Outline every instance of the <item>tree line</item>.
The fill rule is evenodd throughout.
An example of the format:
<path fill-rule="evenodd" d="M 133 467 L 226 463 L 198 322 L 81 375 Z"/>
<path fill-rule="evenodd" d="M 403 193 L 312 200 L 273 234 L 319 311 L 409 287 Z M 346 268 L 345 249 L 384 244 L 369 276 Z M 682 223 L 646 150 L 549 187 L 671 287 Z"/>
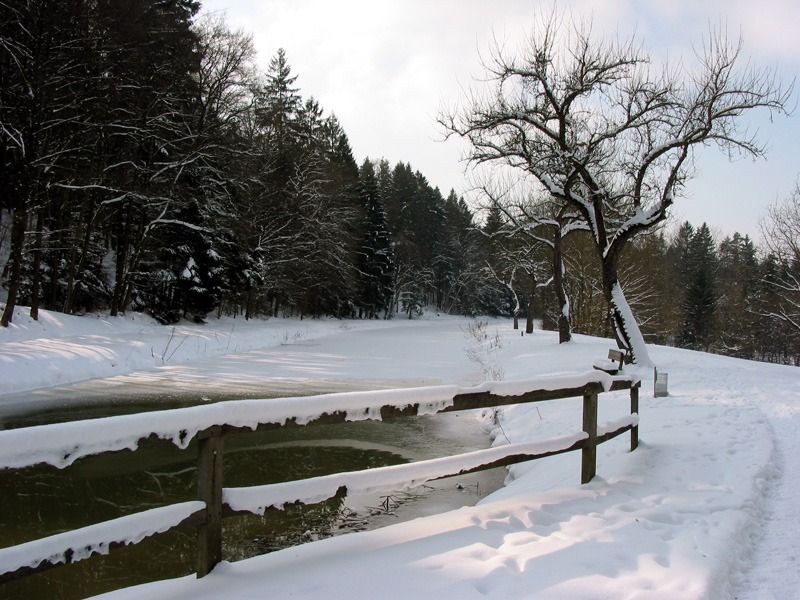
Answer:
<path fill-rule="evenodd" d="M 465 314 L 502 312 L 503 294 L 483 268 L 471 210 L 452 191 L 446 198 L 409 164 L 366 159 L 358 165 L 341 124 L 314 99 L 302 97 L 284 51 L 278 50 L 265 73 L 258 72 L 251 35 L 230 29 L 220 16 L 198 16 L 199 4 L 190 0 L 65 1 L 29 0 L 4 4 L 0 29 L 0 116 L 3 249 L 7 255 L 2 278 L 8 293 L 1 324 L 7 325 L 17 304 L 29 306 L 35 319 L 39 307 L 71 313 L 108 309 L 113 316 L 127 310 L 145 311 L 164 323 L 216 314 L 376 317 L 403 311 L 410 316 L 423 305 Z"/>
<path fill-rule="evenodd" d="M 800 275 L 800 262 L 774 250 L 777 237 L 769 216 L 765 215 L 764 222 L 771 230 L 768 244 L 758 247 L 748 235 L 714 236 L 706 222 L 697 227 L 685 221 L 668 231 L 660 231 L 641 236 L 632 242 L 621 258 L 620 280 L 647 342 L 727 355 L 748 359 L 800 365 L 800 309 L 800 289 L 796 284 Z M 565 289 L 570 301 L 573 332 L 598 336 L 613 337 L 602 292 L 598 286 L 600 265 L 596 260 L 587 260 L 592 246 L 583 233 L 567 240 Z M 558 305 L 551 288 L 542 288 L 539 301 L 552 307 Z M 555 329 L 557 316 L 552 308 L 543 315 Z"/>
<path fill-rule="evenodd" d="M 640 234 L 627 245 L 619 260 L 619 280 L 646 342 L 763 361 L 800 365 L 800 186 L 788 198 L 769 207 L 758 223 L 763 243 L 758 246 L 747 234 L 714 235 L 706 222 L 697 227 L 687 221 Z M 557 227 L 545 219 L 542 232 L 542 219 L 511 214 L 508 199 L 489 198 L 485 206 L 486 220 L 481 227 L 488 266 L 497 280 L 502 282 L 511 295 L 511 315 L 527 317 L 526 330 L 532 333 L 535 319 L 540 319 L 542 328 L 561 332 L 561 341 L 569 341 L 574 333 L 614 338 L 613 324 L 602 287 L 602 262 L 596 258 L 594 241 L 587 230 L 574 230 L 555 243 Z"/>

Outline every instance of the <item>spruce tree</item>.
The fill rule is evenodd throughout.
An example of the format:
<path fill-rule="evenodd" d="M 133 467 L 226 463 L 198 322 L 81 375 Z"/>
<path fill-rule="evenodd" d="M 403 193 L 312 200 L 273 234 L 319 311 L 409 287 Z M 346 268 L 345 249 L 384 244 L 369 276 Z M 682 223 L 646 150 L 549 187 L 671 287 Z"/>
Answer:
<path fill-rule="evenodd" d="M 718 292 L 717 313 L 717 334 L 714 349 L 722 353 L 743 358 L 753 358 L 755 351 L 754 345 L 755 333 L 755 315 L 751 308 L 754 301 L 758 276 L 758 263 L 755 246 L 748 236 L 742 236 L 736 231 L 731 237 L 726 237 L 719 245 L 719 266 L 716 283 Z"/>
<path fill-rule="evenodd" d="M 359 197 L 363 210 L 364 217 L 358 259 L 359 296 L 357 302 L 363 308 L 365 318 L 376 318 L 381 311 L 387 311 L 391 300 L 394 265 L 393 256 L 385 209 L 381 196 L 373 165 L 369 159 L 365 159 L 359 171 Z"/>
<path fill-rule="evenodd" d="M 679 346 L 699 350 L 707 350 L 711 344 L 714 331 L 714 319 L 717 301 L 715 278 L 718 261 L 713 237 L 706 222 L 692 234 L 687 253 L 686 284 L 684 296 L 681 303 L 682 317 Z"/>

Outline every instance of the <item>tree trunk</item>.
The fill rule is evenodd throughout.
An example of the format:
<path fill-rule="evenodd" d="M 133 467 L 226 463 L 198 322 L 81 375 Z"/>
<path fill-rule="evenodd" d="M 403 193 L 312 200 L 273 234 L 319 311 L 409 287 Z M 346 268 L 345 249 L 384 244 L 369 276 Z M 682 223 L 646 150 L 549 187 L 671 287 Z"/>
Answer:
<path fill-rule="evenodd" d="M 534 330 L 534 318 L 535 296 L 537 289 L 537 284 L 536 277 L 532 275 L 531 278 L 531 286 L 527 311 L 526 324 L 525 334 L 532 334 Z"/>
<path fill-rule="evenodd" d="M 22 265 L 25 233 L 27 222 L 27 208 L 24 201 L 19 201 L 22 206 L 18 206 L 14 211 L 12 222 L 10 255 L 11 267 L 8 283 L 8 294 L 6 304 L 0 319 L 0 326 L 7 327 L 12 321 L 15 307 L 19 290 L 22 270 Z"/>
<path fill-rule="evenodd" d="M 253 316 L 254 309 L 255 303 L 256 291 L 254 287 L 249 288 L 247 293 L 246 304 L 245 319 L 249 321 Z"/>
<path fill-rule="evenodd" d="M 562 238 L 558 232 L 554 238 L 553 255 L 553 277 L 554 289 L 558 302 L 559 310 L 558 319 L 559 343 L 563 343 L 571 341 L 571 320 L 569 300 L 564 287 L 564 270 L 562 250 L 561 246 Z"/>
<path fill-rule="evenodd" d="M 49 225 L 50 233 L 48 236 L 48 245 L 50 258 L 49 281 L 50 286 L 46 304 L 47 308 L 51 310 L 57 310 L 58 302 L 58 282 L 60 274 L 60 260 L 62 252 L 61 249 L 65 246 L 64 239 L 64 230 L 66 229 L 63 219 L 63 207 L 58 203 L 50 203 L 49 210 L 50 223 Z"/>
<path fill-rule="evenodd" d="M 71 300 L 73 293 L 75 282 L 75 277 L 76 265 L 78 258 L 78 243 L 72 231 L 68 237 L 70 249 L 69 254 L 69 258 L 67 262 L 67 283 L 61 311 L 66 314 L 71 314 Z M 78 222 L 73 224 L 73 228 L 79 228 L 83 220 L 82 210 Z"/>
<path fill-rule="evenodd" d="M 32 286 L 30 304 L 30 317 L 34 320 L 38 320 L 38 315 L 40 300 L 41 274 L 41 253 L 43 241 L 43 210 L 41 207 L 37 212 L 37 218 L 35 242 L 35 247 L 32 264 Z"/>
<path fill-rule="evenodd" d="M 122 304 L 124 296 L 124 286 L 126 274 L 126 263 L 128 259 L 128 255 L 132 225 L 132 214 L 131 201 L 125 203 L 124 227 L 117 237 L 117 241 L 115 273 L 115 281 L 110 310 L 110 316 L 115 317 L 122 309 Z"/>
<path fill-rule="evenodd" d="M 617 271 L 619 254 L 615 252 L 607 252 L 602 261 L 603 292 L 609 306 L 609 318 L 619 348 L 626 351 L 630 351 L 632 363 L 642 366 L 652 366 L 643 336 L 628 304 L 618 280 Z"/>
<path fill-rule="evenodd" d="M 519 327 L 519 315 L 521 307 L 518 295 L 515 290 L 513 286 L 513 276 L 512 278 L 512 284 L 509 284 L 509 288 L 512 294 L 514 299 L 513 320 L 513 329 L 518 331 Z"/>
<path fill-rule="evenodd" d="M 64 312 L 71 315 L 74 311 L 74 306 L 77 295 L 77 291 L 79 287 L 75 282 L 79 283 L 82 279 L 85 271 L 86 260 L 90 250 L 91 238 L 94 232 L 94 227 L 97 215 L 96 213 L 90 218 L 86 219 L 86 200 L 81 211 L 81 222 L 86 221 L 87 223 L 83 238 L 82 246 L 80 254 L 77 260 L 77 265 L 71 267 L 70 276 L 70 282 L 68 287 L 64 304 Z"/>
<path fill-rule="evenodd" d="M 142 215 L 136 235 L 133 240 L 134 246 L 130 263 L 125 276 L 124 295 L 120 309 L 123 314 L 129 305 L 134 286 L 132 275 L 138 271 L 143 250 L 145 246 L 145 228 L 144 215 Z"/>

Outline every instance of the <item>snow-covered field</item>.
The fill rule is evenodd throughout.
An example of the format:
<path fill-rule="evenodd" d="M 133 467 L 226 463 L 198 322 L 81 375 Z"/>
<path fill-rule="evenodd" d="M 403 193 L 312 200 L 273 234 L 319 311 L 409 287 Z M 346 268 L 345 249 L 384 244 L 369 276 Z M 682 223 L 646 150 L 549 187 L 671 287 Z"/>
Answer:
<path fill-rule="evenodd" d="M 568 599 L 600 598 L 786 600 L 800 597 L 800 522 L 797 509 L 800 480 L 800 370 L 655 346 L 649 352 L 660 371 L 669 372 L 670 396 L 652 398 L 652 373 L 642 373 L 640 449 L 630 454 L 626 435 L 598 448 L 598 477 L 581 486 L 579 452 L 512 467 L 506 486 L 478 505 L 377 530 L 332 538 L 232 564 L 222 563 L 202 581 L 190 577 L 114 592 L 111 599 L 369 598 L 517 598 Z M 287 386 L 310 383 L 333 389 L 478 383 L 488 372 L 507 380 L 584 372 L 611 347 L 611 341 L 581 337 L 561 347 L 550 331 L 522 337 L 505 322 L 490 320 L 483 347 L 465 334 L 468 319 L 430 315 L 422 320 L 369 321 L 216 320 L 205 326 L 162 327 L 142 316 L 115 319 L 43 313 L 40 322 L 31 322 L 19 310 L 11 327 L 0 334 L 0 404 L 26 390 L 104 377 L 110 387 L 118 383 L 225 389 L 271 382 Z M 580 399 L 506 408 L 493 435 L 496 445 L 549 438 L 581 430 Z M 601 395 L 600 421 L 625 415 L 627 393 Z"/>

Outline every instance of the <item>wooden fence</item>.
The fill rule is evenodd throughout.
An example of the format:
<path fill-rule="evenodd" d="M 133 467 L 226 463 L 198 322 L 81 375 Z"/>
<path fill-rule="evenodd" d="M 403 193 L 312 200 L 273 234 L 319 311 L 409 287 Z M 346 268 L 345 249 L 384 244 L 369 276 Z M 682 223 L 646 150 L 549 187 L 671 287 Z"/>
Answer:
<path fill-rule="evenodd" d="M 179 528 L 194 527 L 198 530 L 197 577 L 204 577 L 222 558 L 222 519 L 240 514 L 262 512 L 292 503 L 312 504 L 336 496 L 415 486 L 431 480 L 470 473 L 578 450 L 582 452 L 581 483 L 588 483 L 596 474 L 597 446 L 630 430 L 630 450 L 638 446 L 638 394 L 640 382 L 633 378 L 592 371 L 579 376 L 540 378 L 523 382 L 496 382 L 466 389 L 450 386 L 286 399 L 234 401 L 202 406 L 4 431 L 0 431 L 0 468 L 18 469 L 45 462 L 63 467 L 84 456 L 135 448 L 143 441 L 161 443 L 168 440 L 184 448 L 194 436 L 198 439 L 198 500 L 156 508 L 0 550 L 0 584 L 79 560 Z M 385 419 L 571 398 L 583 397 L 582 430 L 560 438 L 508 445 L 445 458 L 247 488 L 223 488 L 223 437 L 247 431 L 336 423 L 368 418 Z M 630 389 L 630 413 L 615 421 L 598 426 L 597 419 L 599 393 Z M 33 442 L 37 451 L 28 449 Z M 325 412 L 318 411 L 324 402 Z"/>

